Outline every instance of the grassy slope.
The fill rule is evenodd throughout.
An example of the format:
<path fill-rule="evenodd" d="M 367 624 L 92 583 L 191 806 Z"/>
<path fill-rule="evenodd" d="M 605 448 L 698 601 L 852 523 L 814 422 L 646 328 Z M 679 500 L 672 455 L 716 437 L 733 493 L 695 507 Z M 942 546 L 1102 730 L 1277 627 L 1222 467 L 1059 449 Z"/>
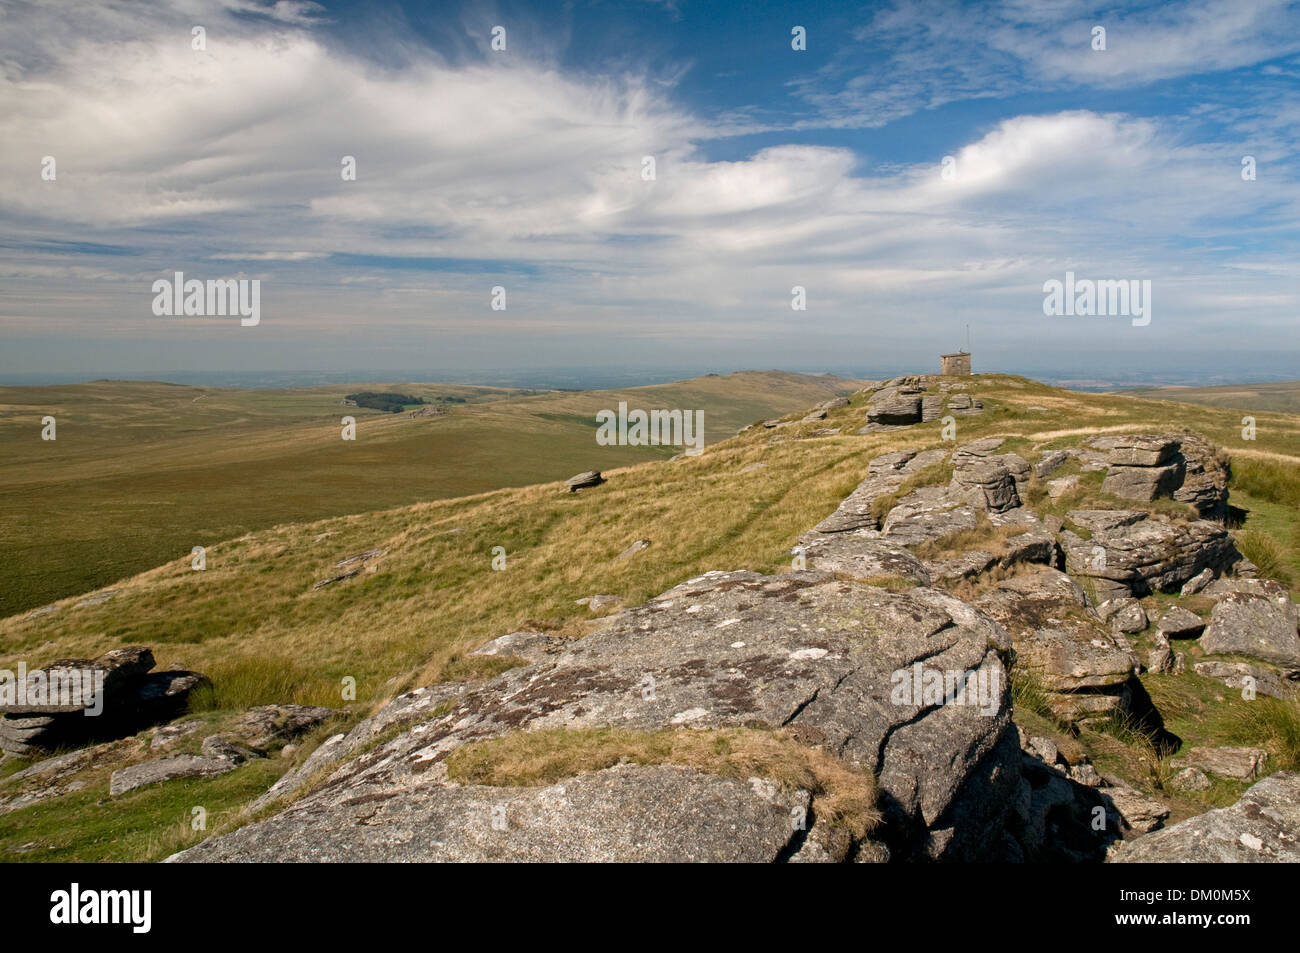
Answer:
<path fill-rule="evenodd" d="M 1158 399 L 1201 404 L 1225 408 L 1238 408 L 1250 413 L 1266 411 L 1300 415 L 1300 381 L 1291 381 L 1259 384 L 1194 387 L 1172 386 L 1126 390 L 1125 394 L 1150 399 Z"/>
<path fill-rule="evenodd" d="M 626 399 L 631 407 L 703 409 L 707 438 L 716 441 L 757 418 L 794 411 L 847 390 L 851 382 L 775 372 L 732 375 L 614 392 L 548 393 L 535 396 L 500 389 L 422 384 L 369 385 L 369 389 L 465 397 L 472 403 L 452 406 L 450 416 L 413 419 L 343 406 L 343 395 L 368 385 L 277 391 L 246 391 L 188 387 L 159 383 L 107 382 L 62 387 L 0 388 L 0 576 L 0 617 L 100 587 L 206 545 L 280 523 L 309 520 L 558 479 L 588 468 L 605 469 L 668 456 L 669 448 L 597 447 L 594 438 L 594 412 Z M 350 443 L 340 439 L 340 418 L 347 413 L 358 419 L 358 439 Z M 58 440 L 41 441 L 39 420 L 48 413 L 58 420 Z"/>
<path fill-rule="evenodd" d="M 210 547 L 207 572 L 192 572 L 181 558 L 124 582 L 109 602 L 77 609 L 71 599 L 54 615 L 0 620 L 0 667 L 70 655 L 92 655 L 128 641 L 152 645 L 161 667 L 192 667 L 212 674 L 222 693 L 217 705 L 231 709 L 258 703 L 300 701 L 339 705 L 339 680 L 350 674 L 358 683 L 358 713 L 402 690 L 450 677 L 473 677 L 463 653 L 504 632 L 539 625 L 575 636 L 590 627 L 591 615 L 573 600 L 595 593 L 614 593 L 633 605 L 695 574 L 714 569 L 782 570 L 798 535 L 833 510 L 864 475 L 868 458 L 888 450 L 939 444 L 939 421 L 888 434 L 852 436 L 863 417 L 862 397 L 832 415 L 826 423 L 777 431 L 791 435 L 828 425 L 843 425 L 845 435 L 767 444 L 771 432 L 757 428 L 713 447 L 701 457 L 648 463 L 610 472 L 607 485 L 572 495 L 555 484 L 510 489 L 304 524 L 282 525 Z M 1027 446 L 1101 432 L 1186 426 L 1202 431 L 1242 458 L 1299 465 L 1300 419 L 1273 414 L 1250 446 L 1239 441 L 1239 413 L 1213 408 L 1064 391 L 1014 378 L 987 375 L 971 382 L 989 410 L 981 417 L 959 418 L 959 443 L 993 434 L 1021 437 Z M 100 857 L 90 841 L 79 847 L 78 831 L 103 823 L 102 816 L 127 811 L 130 824 L 172 802 L 168 784 L 124 804 L 75 804 L 86 816 L 62 833 L 60 856 Z M 314 592 L 311 587 L 343 556 L 373 547 L 388 548 L 376 571 Z M 24 811 L 0 817 L 0 851 L 26 843 Z M 1269 514 L 1279 536 L 1293 537 L 1299 508 Z M 1132 768 L 1135 748 L 1098 735 L 1096 753 L 1118 745 L 1115 761 Z M 632 560 L 616 561 L 617 554 L 639 536 L 652 539 L 652 547 Z M 1216 698 L 1232 693 L 1190 674 L 1183 683 Z M 491 569 L 491 548 L 500 544 L 508 553 L 505 571 Z M 225 806 L 233 796 L 223 787 L 211 796 Z M 160 846 L 131 856 L 155 857 L 167 852 Z M 741 468 L 758 461 L 765 466 L 742 475 Z"/>

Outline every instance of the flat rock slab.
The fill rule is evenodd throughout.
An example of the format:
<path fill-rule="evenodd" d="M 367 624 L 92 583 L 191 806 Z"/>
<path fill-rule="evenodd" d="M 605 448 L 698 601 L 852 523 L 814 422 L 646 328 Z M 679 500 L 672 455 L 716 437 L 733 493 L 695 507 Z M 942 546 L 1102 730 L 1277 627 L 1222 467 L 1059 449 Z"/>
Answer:
<path fill-rule="evenodd" d="M 1173 606 L 1162 615 L 1157 626 L 1158 630 L 1171 639 L 1183 639 L 1196 638 L 1204 631 L 1206 623 L 1199 615 L 1179 606 Z"/>
<path fill-rule="evenodd" d="M 238 767 L 238 763 L 230 759 L 219 757 L 203 757 L 187 754 L 181 754 L 133 765 L 114 771 L 110 780 L 110 795 L 118 796 L 142 787 L 180 778 L 208 778 L 224 774 Z"/>
<path fill-rule="evenodd" d="M 1267 752 L 1262 749 L 1242 746 L 1220 747 L 1197 746 L 1170 764 L 1175 768 L 1192 767 L 1224 777 L 1242 781 L 1251 781 L 1260 776 L 1267 759 Z"/>
<path fill-rule="evenodd" d="M 596 486 L 606 482 L 599 471 L 585 471 L 566 480 L 563 485 L 571 492 L 575 492 L 581 489 Z"/>
<path fill-rule="evenodd" d="M 1300 772 L 1278 772 L 1256 783 L 1232 806 L 1211 811 L 1116 847 L 1108 860 L 1123 863 L 1219 863 L 1300 862 Z"/>
<path fill-rule="evenodd" d="M 769 783 L 722 777 L 682 767 L 625 765 L 575 777 L 551 786 L 510 788 L 437 784 L 342 802 L 326 816 L 309 809 L 291 809 L 271 823 L 254 824 L 171 857 L 177 863 L 276 857 L 287 862 L 391 861 L 434 862 L 681 862 L 762 863 L 776 861 L 801 832 L 791 818 L 810 804 L 807 791 L 787 791 Z"/>
<path fill-rule="evenodd" d="M 308 706 L 287 704 L 258 706 L 248 709 L 224 729 L 224 733 L 228 734 L 255 748 L 265 748 L 277 742 L 288 741 L 309 731 L 331 718 L 343 714 L 341 710 L 318 706 Z"/>
<path fill-rule="evenodd" d="M 475 858 L 480 847 L 458 835 L 468 810 L 479 816 L 511 797 L 537 798 L 510 788 L 477 793 L 447 784 L 442 761 L 461 744 L 522 730 L 614 727 L 650 731 L 689 728 L 779 726 L 877 775 L 886 794 L 886 833 L 903 855 L 953 859 L 989 856 L 1001 849 L 999 833 L 1018 774 L 1019 751 L 1010 724 L 1010 697 L 1005 660 L 1010 641 L 996 624 L 950 594 L 922 587 L 903 594 L 810 571 L 768 576 L 743 571 L 709 573 L 669 590 L 645 605 L 626 611 L 549 661 L 511 670 L 436 707 L 398 737 L 341 764 L 323 785 L 277 817 L 191 852 L 193 859 L 282 859 L 284 846 L 299 857 L 347 850 L 356 859 L 399 859 L 439 850 L 424 833 L 447 816 L 447 848 Z M 948 672 L 986 689 L 987 706 L 948 700 L 898 697 L 896 672 Z M 654 785 L 629 772 L 629 783 L 642 789 L 627 796 L 631 843 L 672 843 L 679 813 L 656 814 Z M 537 830 L 537 849 L 554 858 L 590 848 L 566 825 Z M 419 854 L 411 854 L 412 831 L 421 831 Z M 724 811 L 713 824 L 724 833 L 730 824 Z M 365 824 L 345 819 L 364 806 Z M 762 855 L 777 841 L 762 841 Z"/>
<path fill-rule="evenodd" d="M 1209 654 L 1230 654 L 1246 656 L 1300 669 L 1300 634 L 1296 633 L 1300 615 L 1286 590 L 1278 585 L 1275 593 L 1233 592 L 1220 598 L 1212 611 L 1210 621 L 1200 639 L 1201 646 Z"/>
<path fill-rule="evenodd" d="M 1258 664 L 1209 660 L 1193 663 L 1193 670 L 1200 676 L 1216 679 L 1228 687 L 1241 691 L 1244 699 L 1249 697 L 1249 692 L 1281 699 L 1295 698 L 1300 687 L 1300 672 L 1291 671 L 1281 672 Z"/>
<path fill-rule="evenodd" d="M 885 577 L 897 577 L 908 581 L 915 585 L 930 586 L 931 578 L 922 562 L 904 547 L 872 536 L 863 536 L 860 531 L 820 535 L 802 547 L 809 568 L 844 574 L 856 579 L 869 580 Z"/>

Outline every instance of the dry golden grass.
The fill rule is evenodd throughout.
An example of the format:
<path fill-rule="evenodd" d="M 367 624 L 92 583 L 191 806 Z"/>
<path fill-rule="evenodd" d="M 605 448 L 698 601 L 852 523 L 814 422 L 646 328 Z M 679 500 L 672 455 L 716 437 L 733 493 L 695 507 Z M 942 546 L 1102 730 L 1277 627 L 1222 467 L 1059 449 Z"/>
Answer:
<path fill-rule="evenodd" d="M 567 730 L 557 729 L 514 733 L 461 747 L 447 757 L 448 778 L 462 783 L 501 786 L 525 786 L 546 784 L 624 763 L 651 765 L 669 764 L 695 768 L 708 773 L 744 779 L 756 776 L 813 793 L 816 815 L 860 838 L 865 837 L 881 819 L 876 806 L 877 784 L 869 772 L 853 766 L 822 749 L 804 746 L 786 733 L 753 729 L 677 730 L 651 732 L 610 729 Z"/>

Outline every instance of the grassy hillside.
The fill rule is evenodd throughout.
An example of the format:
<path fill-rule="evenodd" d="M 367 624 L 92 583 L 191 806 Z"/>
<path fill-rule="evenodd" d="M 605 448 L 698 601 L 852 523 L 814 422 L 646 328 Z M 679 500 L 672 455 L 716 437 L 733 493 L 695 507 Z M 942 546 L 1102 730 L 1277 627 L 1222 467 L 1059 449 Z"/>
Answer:
<path fill-rule="evenodd" d="M 1238 408 L 1248 413 L 1264 411 L 1292 414 L 1300 414 L 1300 381 L 1272 383 L 1199 387 L 1169 386 L 1128 390 L 1125 394 L 1145 398 L 1202 404 L 1226 408 Z"/>
<path fill-rule="evenodd" d="M 631 407 L 702 409 L 707 440 L 717 441 L 757 418 L 791 412 L 850 390 L 855 382 L 779 372 L 753 372 L 618 391 L 540 394 L 502 389 L 414 383 L 262 391 L 198 388 L 161 383 L 109 382 L 53 387 L 0 388 L 0 577 L 0 617 L 101 587 L 212 543 L 285 522 L 304 521 L 559 479 L 587 469 L 606 469 L 672 455 L 671 447 L 600 447 L 594 440 L 594 413 L 626 399 Z M 345 394 L 369 389 L 414 395 L 429 400 L 459 398 L 446 415 L 412 418 L 346 405 Z M 347 414 L 359 421 L 356 441 L 342 441 L 340 419 Z M 57 441 L 41 440 L 41 418 L 48 414 L 57 420 Z"/>
<path fill-rule="evenodd" d="M 869 458 L 890 450 L 940 444 L 940 421 L 899 432 L 856 436 L 865 410 L 860 396 L 827 421 L 773 432 L 758 428 L 714 445 L 703 456 L 610 469 L 606 485 L 571 495 L 555 483 L 505 489 L 305 523 L 282 524 L 210 545 L 206 572 L 194 572 L 180 555 L 115 587 L 120 591 L 108 601 L 78 608 L 71 598 L 49 615 L 0 620 L 0 667 L 97 654 L 126 642 L 151 645 L 161 668 L 193 668 L 210 674 L 217 685 L 211 708 L 227 712 L 254 704 L 295 701 L 339 706 L 341 679 L 350 675 L 358 682 L 354 718 L 403 690 L 440 680 L 488 678 L 510 660 L 467 658 L 466 652 L 505 632 L 533 626 L 572 636 L 585 632 L 596 617 L 574 600 L 597 593 L 614 594 L 632 606 L 704 570 L 780 570 L 790 565 L 790 549 L 800 534 L 830 513 L 864 476 Z M 999 434 L 1026 448 L 1076 435 L 1189 426 L 1219 442 L 1233 456 L 1235 503 L 1241 486 L 1261 506 L 1245 516 L 1245 527 L 1274 538 L 1286 563 L 1300 571 L 1300 418 L 1262 413 L 1258 441 L 1243 443 L 1237 411 L 1060 390 L 1019 378 L 990 375 L 971 379 L 971 392 L 984 401 L 985 415 L 959 419 L 958 443 Z M 231 778 L 142 789 L 125 799 L 100 805 L 103 792 L 87 790 L 40 807 L 0 816 L 0 852 L 38 841 L 41 859 L 156 859 L 200 838 L 183 826 L 189 804 L 205 804 L 215 817 L 233 812 L 253 796 Z M 487 414 L 509 405 L 535 407 L 540 413 L 585 414 L 591 394 L 549 398 L 505 398 L 487 405 Z M 385 549 L 373 572 L 314 591 L 340 558 L 372 548 Z M 1190 737 L 1197 737 L 1198 706 L 1223 697 L 1208 681 L 1204 699 L 1185 698 Z M 616 557 L 637 538 L 650 538 L 651 547 L 628 561 Z M 1115 770 L 1132 763 L 1132 749 L 1112 740 Z M 839 436 L 799 438 L 828 424 L 844 428 Z M 491 567 L 495 545 L 508 552 L 504 571 Z M 139 499 L 128 479 L 119 489 L 125 500 Z M 257 768 L 278 774 L 292 761 Z M 422 421 L 385 420 L 393 428 Z"/>

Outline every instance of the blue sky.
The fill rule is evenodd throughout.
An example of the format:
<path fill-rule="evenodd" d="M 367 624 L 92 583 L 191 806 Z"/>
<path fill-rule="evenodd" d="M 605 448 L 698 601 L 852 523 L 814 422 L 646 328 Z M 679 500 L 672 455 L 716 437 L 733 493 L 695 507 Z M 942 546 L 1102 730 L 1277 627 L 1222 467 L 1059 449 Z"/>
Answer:
<path fill-rule="evenodd" d="M 457 372 L 513 368 L 726 370 L 762 366 L 875 374 L 928 368 L 971 333 L 977 367 L 1070 379 L 1235 380 L 1298 378 L 1300 299 L 1300 3 L 1254 0 L 1106 5 L 1079 2 L 814 4 L 653 2 L 483 3 L 317 3 L 238 0 L 0 3 L 0 378 L 267 371 Z M 226 318 L 154 316 L 152 282 L 179 270 L 188 278 L 261 280 L 262 323 L 252 328 Z M 1117 316 L 1044 316 L 1043 284 L 1069 271 L 1091 279 L 1152 281 L 1152 321 L 1143 327 Z M 339 176 L 342 156 L 356 156 L 356 181 Z M 807 311 L 790 309 L 793 286 L 807 289 Z M 491 310 L 492 287 L 507 289 L 507 310 Z M 806 29 L 806 50 L 791 49 L 793 27 Z M 490 48 L 495 26 L 505 27 L 506 50 Z M 1241 177 L 1243 156 L 1255 158 L 1255 180 Z M 643 156 L 655 157 L 655 179 L 642 178 Z M 46 155 L 56 159 L 55 180 L 41 178 Z M 1106 28 L 1106 49 L 1093 49 L 1094 27 Z"/>

